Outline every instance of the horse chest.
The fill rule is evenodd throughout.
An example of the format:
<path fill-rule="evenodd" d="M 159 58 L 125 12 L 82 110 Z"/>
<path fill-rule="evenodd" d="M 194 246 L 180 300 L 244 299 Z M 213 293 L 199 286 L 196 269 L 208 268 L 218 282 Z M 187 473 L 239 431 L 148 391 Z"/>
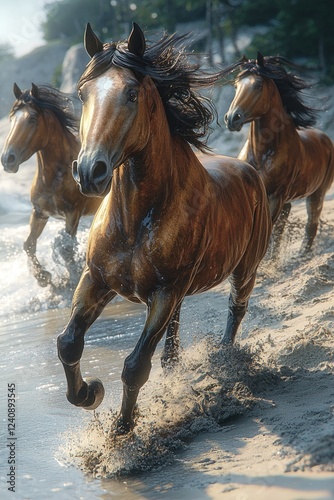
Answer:
<path fill-rule="evenodd" d="M 91 239 L 91 244 L 89 250 L 89 260 L 94 269 L 97 269 L 104 282 L 107 283 L 109 288 L 115 291 L 120 295 L 126 298 L 131 298 L 136 297 L 142 301 L 146 300 L 150 292 L 157 282 L 163 284 L 163 278 L 159 271 L 160 266 L 157 249 L 151 243 L 149 235 L 137 240 L 128 239 L 118 231 L 114 231 L 111 239 L 109 233 L 94 235 Z"/>

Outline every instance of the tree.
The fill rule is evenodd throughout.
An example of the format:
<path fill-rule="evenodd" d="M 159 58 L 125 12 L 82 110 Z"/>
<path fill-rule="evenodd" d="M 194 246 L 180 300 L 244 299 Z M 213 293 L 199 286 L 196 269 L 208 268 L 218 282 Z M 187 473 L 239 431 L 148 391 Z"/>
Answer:
<path fill-rule="evenodd" d="M 85 25 L 89 21 L 97 34 L 103 39 L 108 40 L 112 39 L 117 40 L 127 36 L 132 21 L 136 21 L 145 29 L 152 30 L 165 29 L 171 33 L 175 31 L 175 22 L 188 22 L 192 20 L 205 18 L 205 0 L 188 0 L 185 4 L 183 0 L 107 0 L 94 1 L 90 0 L 57 0 L 53 3 L 45 5 L 46 19 L 42 27 L 45 40 L 48 41 L 63 37 L 74 43 L 82 40 L 82 36 Z"/>

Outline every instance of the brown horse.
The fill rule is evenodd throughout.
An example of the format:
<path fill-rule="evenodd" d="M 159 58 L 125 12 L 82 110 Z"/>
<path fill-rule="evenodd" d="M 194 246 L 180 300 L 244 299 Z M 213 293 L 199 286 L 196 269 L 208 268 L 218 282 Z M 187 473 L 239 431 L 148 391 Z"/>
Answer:
<path fill-rule="evenodd" d="M 306 197 L 308 217 L 305 236 L 302 247 L 305 253 L 310 251 L 317 230 L 326 192 L 331 186 L 334 176 L 334 154 L 332 141 L 322 132 L 311 127 L 316 122 L 316 111 L 302 102 L 302 91 L 310 86 L 299 77 L 286 71 L 284 66 L 292 64 L 280 57 L 263 57 L 259 52 L 257 60 L 244 59 L 225 69 L 222 76 L 238 73 L 234 80 L 236 91 L 235 96 L 225 117 L 226 126 L 232 131 L 239 131 L 245 123 L 251 122 L 248 138 L 238 157 L 252 164 L 259 172 L 264 182 L 269 199 L 273 223 L 277 222 L 275 229 L 276 251 L 279 244 L 283 230 L 291 208 L 291 202 Z"/>
<path fill-rule="evenodd" d="M 73 239 L 73 244 L 81 216 L 94 214 L 101 202 L 101 198 L 88 198 L 82 195 L 73 177 L 71 168 L 72 162 L 76 158 L 80 148 L 78 137 L 78 121 L 74 114 L 71 101 L 67 95 L 50 86 L 37 86 L 32 84 L 31 90 L 21 91 L 18 86 L 14 84 L 14 94 L 16 98 L 10 113 L 11 128 L 5 143 L 1 158 L 2 163 L 6 172 L 16 173 L 22 163 L 29 159 L 33 154 L 37 152 L 37 168 L 31 188 L 31 200 L 33 207 L 30 220 L 30 233 L 24 244 L 24 248 L 32 264 L 33 273 L 40 286 L 45 286 L 51 282 L 51 274 L 42 267 L 36 256 L 36 244 L 50 216 L 58 218 L 65 218 L 65 230 Z M 72 257 L 73 251 L 73 247 L 69 249 L 67 259 Z"/>
<path fill-rule="evenodd" d="M 77 160 L 73 166 L 75 176 L 85 194 L 103 195 L 111 187 L 93 222 L 88 243 L 86 266 L 73 297 L 71 318 L 63 333 L 58 336 L 58 354 L 63 364 L 68 384 L 67 397 L 72 404 L 88 409 L 96 409 L 104 396 L 104 387 L 98 379 L 83 381 L 80 369 L 85 333 L 109 301 L 118 294 L 131 301 L 144 303 L 147 307 L 147 319 L 135 349 L 125 360 L 122 376 L 123 386 L 123 400 L 117 426 L 117 433 L 127 433 L 134 426 L 133 413 L 139 391 L 148 379 L 151 368 L 151 358 L 167 327 L 166 343 L 162 359 L 164 364 L 177 355 L 179 313 L 183 299 L 188 295 L 206 291 L 230 276 L 231 289 L 226 330 L 222 338 L 223 343 L 233 342 L 253 288 L 258 266 L 266 251 L 271 231 L 271 219 L 264 185 L 255 169 L 243 161 L 222 156 L 204 155 L 202 164 L 189 145 L 205 150 L 208 127 L 214 117 L 210 102 L 198 94 L 198 87 L 211 84 L 218 78 L 204 73 L 186 57 L 184 37 L 167 36 L 147 46 L 142 30 L 135 24 L 127 41 L 103 45 L 88 25 L 85 34 L 85 48 L 92 58 L 78 84 L 83 107 L 80 127 L 82 146 Z"/>

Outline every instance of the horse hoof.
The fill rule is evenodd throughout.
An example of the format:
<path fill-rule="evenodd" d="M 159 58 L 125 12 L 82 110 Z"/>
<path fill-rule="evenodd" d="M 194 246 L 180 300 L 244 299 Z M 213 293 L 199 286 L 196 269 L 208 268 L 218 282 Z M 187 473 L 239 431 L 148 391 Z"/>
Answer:
<path fill-rule="evenodd" d="M 120 436 L 128 434 L 132 429 L 133 429 L 134 425 L 133 421 L 129 422 L 124 420 L 123 417 L 119 417 L 116 424 L 116 434 Z"/>
<path fill-rule="evenodd" d="M 80 405 L 86 410 L 95 410 L 101 403 L 104 397 L 105 392 L 104 387 L 100 379 L 94 378 L 88 378 L 86 381 L 88 388 L 88 395 L 85 401 Z"/>
<path fill-rule="evenodd" d="M 161 365 L 163 369 L 166 373 L 170 373 L 171 372 L 177 367 L 179 363 L 179 359 L 178 356 L 170 357 L 166 357 L 162 356 L 161 359 Z"/>
<path fill-rule="evenodd" d="M 231 347 L 233 346 L 233 342 L 231 338 L 229 337 L 224 337 L 224 335 L 221 339 L 220 344 L 223 347 Z"/>

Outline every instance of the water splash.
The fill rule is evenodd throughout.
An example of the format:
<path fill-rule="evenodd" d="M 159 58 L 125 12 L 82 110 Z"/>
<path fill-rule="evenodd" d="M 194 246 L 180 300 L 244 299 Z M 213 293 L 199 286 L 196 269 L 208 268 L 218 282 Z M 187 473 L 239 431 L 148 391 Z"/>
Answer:
<path fill-rule="evenodd" d="M 180 364 L 173 372 L 166 375 L 161 369 L 154 369 L 150 380 L 144 387 L 139 398 L 139 410 L 134 431 L 126 436 L 116 436 L 114 431 L 117 412 L 111 411 L 96 412 L 93 419 L 82 429 L 64 435 L 65 444 L 61 449 L 62 460 L 69 464 L 74 464 L 95 477 L 115 477 L 128 475 L 162 467 L 174 460 L 176 452 L 186 445 L 187 441 L 199 433 L 205 431 L 216 432 L 221 430 L 221 426 L 232 418 L 245 413 L 260 399 L 255 393 L 276 383 L 278 379 L 276 372 L 268 368 L 258 361 L 259 354 L 237 346 L 222 349 L 213 338 L 209 337 L 184 350 Z"/>

